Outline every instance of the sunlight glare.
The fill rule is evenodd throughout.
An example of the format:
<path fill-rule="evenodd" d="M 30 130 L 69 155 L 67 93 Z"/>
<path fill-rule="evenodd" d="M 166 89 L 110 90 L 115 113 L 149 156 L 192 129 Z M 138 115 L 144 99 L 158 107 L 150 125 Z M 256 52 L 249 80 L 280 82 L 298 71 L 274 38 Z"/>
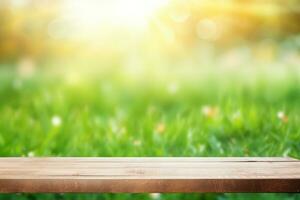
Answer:
<path fill-rule="evenodd" d="M 75 22 L 84 25 L 85 28 L 94 29 L 100 26 L 113 26 L 131 28 L 141 27 L 145 27 L 153 15 L 162 7 L 167 4 L 167 0 L 122 0 L 102 1 L 92 0 L 88 1 L 80 0 L 65 0 L 65 6 L 64 15 L 70 18 Z"/>

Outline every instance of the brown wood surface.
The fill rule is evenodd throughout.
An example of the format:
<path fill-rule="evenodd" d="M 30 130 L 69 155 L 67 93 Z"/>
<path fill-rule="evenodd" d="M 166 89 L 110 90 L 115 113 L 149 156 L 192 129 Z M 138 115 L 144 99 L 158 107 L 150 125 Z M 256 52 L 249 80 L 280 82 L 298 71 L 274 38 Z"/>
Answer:
<path fill-rule="evenodd" d="M 300 161 L 295 159 L 287 158 L 203 158 L 96 158 L 62 158 L 0 158 L 0 192 L 4 193 L 21 192 L 31 193 L 44 192 L 64 193 L 71 192 L 85 192 L 87 193 L 94 192 L 119 193 L 124 192 L 128 193 L 165 192 L 300 192 Z"/>

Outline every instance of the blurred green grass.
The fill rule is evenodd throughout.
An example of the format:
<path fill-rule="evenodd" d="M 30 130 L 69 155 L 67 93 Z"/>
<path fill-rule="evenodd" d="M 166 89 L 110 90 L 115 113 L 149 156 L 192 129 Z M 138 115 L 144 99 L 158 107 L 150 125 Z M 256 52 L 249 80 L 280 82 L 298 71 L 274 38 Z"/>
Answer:
<path fill-rule="evenodd" d="M 30 78 L 22 78 L 13 70 L 3 68 L 0 75 L 0 156 L 291 156 L 300 159 L 300 132 L 299 128 L 300 120 L 300 83 L 299 75 L 292 71 L 276 78 L 270 71 L 252 74 L 217 73 L 184 79 L 170 78 L 161 78 L 150 73 L 142 76 L 137 79 L 130 79 L 119 73 L 108 74 L 79 72 L 71 81 L 66 76 L 67 72 L 57 74 L 44 70 L 40 70 Z M 137 195 L 122 194 L 118 195 L 82 195 L 60 194 L 53 195 L 47 194 L 39 195 L 18 194 L 14 195 L 0 195 L 4 199 L 133 199 L 234 199 L 300 199 L 300 194 L 222 194 L 218 195 L 208 194 L 163 194 L 159 196 L 145 194 Z"/>

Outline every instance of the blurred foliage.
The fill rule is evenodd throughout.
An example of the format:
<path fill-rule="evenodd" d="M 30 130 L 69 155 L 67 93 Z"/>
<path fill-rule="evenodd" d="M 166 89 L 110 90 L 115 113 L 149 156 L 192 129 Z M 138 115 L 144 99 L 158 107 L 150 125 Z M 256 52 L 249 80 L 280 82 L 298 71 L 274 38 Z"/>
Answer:
<path fill-rule="evenodd" d="M 0 4 L 0 62 L 12 62 L 24 57 L 29 57 L 38 62 L 52 60 L 71 59 L 78 56 L 84 59 L 94 59 L 99 62 L 105 60 L 120 60 L 128 55 L 128 51 L 142 50 L 142 56 L 147 56 L 148 52 L 155 54 L 162 55 L 171 60 L 184 52 L 188 54 L 194 49 L 208 42 L 216 46 L 220 50 L 245 43 L 250 46 L 262 40 L 272 40 L 276 41 L 285 39 L 290 36 L 298 36 L 300 31 L 300 3 L 296 0 L 274 0 L 262 1 L 248 0 L 238 1 L 228 0 L 224 1 L 170 0 L 168 4 L 160 9 L 149 22 L 147 29 L 141 33 L 131 28 L 127 29 L 106 27 L 105 29 L 99 29 L 99 24 L 96 20 L 98 16 L 97 11 L 81 24 L 78 19 L 71 19 L 64 17 L 69 11 L 65 9 L 65 1 L 29 0 L 2 0 Z M 94 6 L 91 2 L 77 1 L 71 1 L 71 5 L 80 2 L 80 6 L 87 4 Z M 93 22 L 86 32 L 82 32 L 89 22 Z M 87 13 L 76 13 L 84 17 Z M 137 9 L 133 4 L 131 9 Z"/>

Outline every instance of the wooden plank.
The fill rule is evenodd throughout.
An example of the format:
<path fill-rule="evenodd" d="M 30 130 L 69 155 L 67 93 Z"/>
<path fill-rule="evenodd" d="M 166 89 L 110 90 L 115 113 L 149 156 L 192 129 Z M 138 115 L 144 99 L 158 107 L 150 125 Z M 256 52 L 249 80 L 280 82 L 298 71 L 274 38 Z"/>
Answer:
<path fill-rule="evenodd" d="M 118 193 L 122 192 L 133 193 L 156 192 L 164 193 L 165 192 L 300 192 L 300 161 L 295 159 L 287 158 L 199 158 L 192 157 L 188 158 L 88 158 L 65 158 L 0 158 L 0 192 L 4 193 L 21 192 L 31 193 L 42 192 L 67 193 L 68 192 L 99 192 Z"/>
<path fill-rule="evenodd" d="M 67 161 L 76 161 L 81 162 L 84 158 L 84 162 L 141 162 L 179 162 L 186 161 L 193 162 L 191 161 L 200 162 L 229 162 L 235 161 L 242 162 L 267 162 L 271 161 L 276 162 L 289 161 L 300 161 L 294 158 L 286 157 L 83 157 L 85 158 L 79 157 L 21 157 L 23 158 L 17 157 L 0 157 L 0 163 L 5 162 L 22 162 L 38 160 L 39 162 L 44 161 L 49 162 L 62 161 L 60 160 Z"/>

